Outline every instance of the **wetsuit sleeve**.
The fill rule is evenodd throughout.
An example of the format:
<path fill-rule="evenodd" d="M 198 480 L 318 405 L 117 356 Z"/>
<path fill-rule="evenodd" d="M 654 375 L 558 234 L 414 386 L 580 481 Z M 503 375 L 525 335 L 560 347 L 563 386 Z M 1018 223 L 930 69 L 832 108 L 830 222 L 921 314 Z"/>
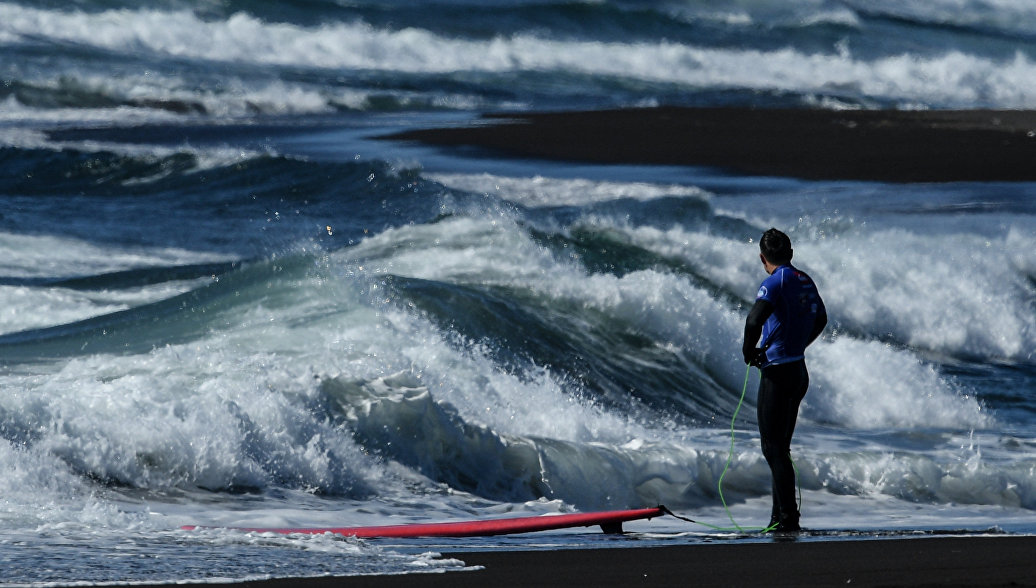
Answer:
<path fill-rule="evenodd" d="M 821 333 L 827 325 L 828 319 L 825 306 L 821 302 L 815 319 L 813 329 L 807 341 L 807 345 L 811 344 Z"/>
<path fill-rule="evenodd" d="M 756 346 L 761 336 L 763 326 L 774 310 L 774 305 L 770 302 L 759 297 L 750 311 L 746 322 L 744 334 L 744 340 L 742 349 L 744 358 L 746 364 L 755 364 L 758 360 L 758 354 L 756 350 Z"/>

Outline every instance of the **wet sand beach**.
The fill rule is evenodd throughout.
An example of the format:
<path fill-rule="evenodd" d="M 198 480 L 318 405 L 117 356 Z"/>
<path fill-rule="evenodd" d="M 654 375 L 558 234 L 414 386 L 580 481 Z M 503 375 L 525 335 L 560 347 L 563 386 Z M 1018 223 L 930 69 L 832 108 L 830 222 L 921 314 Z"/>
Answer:
<path fill-rule="evenodd" d="M 857 586 L 952 587 L 1036 586 L 1036 536 L 949 536 L 898 539 L 808 540 L 778 539 L 767 542 L 738 542 L 635 548 L 472 552 L 442 555 L 482 569 L 400 575 L 280 579 L 238 584 L 243 588 L 379 588 L 383 587 L 434 588 L 556 586 L 691 586 L 700 587 L 743 586 L 792 587 Z"/>
<path fill-rule="evenodd" d="M 381 138 L 448 147 L 477 147 L 508 156 L 612 164 L 653 164 L 716 167 L 742 174 L 795 177 L 804 179 L 881 181 L 885 182 L 1036 181 L 1036 111 L 1010 110 L 897 111 L 665 107 L 575 112 L 492 114 L 476 125 L 406 131 Z"/>

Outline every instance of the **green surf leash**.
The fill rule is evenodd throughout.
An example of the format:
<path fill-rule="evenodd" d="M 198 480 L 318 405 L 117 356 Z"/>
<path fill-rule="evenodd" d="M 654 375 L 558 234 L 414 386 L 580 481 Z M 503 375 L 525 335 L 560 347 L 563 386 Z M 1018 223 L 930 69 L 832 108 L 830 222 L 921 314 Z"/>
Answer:
<path fill-rule="evenodd" d="M 737 531 L 742 534 L 751 531 L 757 531 L 763 533 L 771 531 L 777 527 L 777 522 L 766 527 L 742 527 L 735 520 L 725 499 L 722 488 L 723 480 L 729 470 L 733 458 L 736 438 L 735 431 L 735 423 L 744 401 L 752 367 L 750 363 L 747 367 L 741 394 L 736 408 L 731 419 L 730 432 L 730 447 L 724 468 L 719 478 L 717 486 L 718 492 L 725 511 L 733 526 L 734 527 L 724 527 L 710 524 L 699 521 L 693 521 L 696 523 L 718 531 Z M 801 487 L 798 483 L 798 492 L 799 506 L 801 510 Z M 798 471 L 793 459 L 792 464 L 795 471 L 796 481 L 798 481 Z"/>
<path fill-rule="evenodd" d="M 738 532 L 744 533 L 745 529 L 740 526 L 734 518 L 724 497 L 722 487 L 723 480 L 729 470 L 734 455 L 735 445 L 735 423 L 744 401 L 751 369 L 750 363 L 747 367 L 742 390 L 739 401 L 731 419 L 730 430 L 730 447 L 724 468 L 719 478 L 717 486 L 718 492 L 725 511 L 734 527 Z M 753 528 L 750 530 L 760 530 L 765 531 L 765 528 Z M 720 529 L 717 526 L 712 528 Z"/>

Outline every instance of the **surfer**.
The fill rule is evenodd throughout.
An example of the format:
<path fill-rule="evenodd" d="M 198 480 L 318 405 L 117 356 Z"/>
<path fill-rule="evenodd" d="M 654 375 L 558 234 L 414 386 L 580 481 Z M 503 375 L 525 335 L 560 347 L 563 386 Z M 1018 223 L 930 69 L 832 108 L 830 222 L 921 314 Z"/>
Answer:
<path fill-rule="evenodd" d="M 804 359 L 804 349 L 820 335 L 827 323 L 826 309 L 813 280 L 805 273 L 791 265 L 793 251 L 789 237 L 774 227 L 764 233 L 760 241 L 760 259 L 769 277 L 762 282 L 746 322 L 742 352 L 746 363 L 760 368 L 761 372 L 757 403 L 762 452 L 771 470 L 773 503 L 770 529 L 780 532 L 798 532 L 800 515 L 795 498 L 795 471 L 790 455 L 790 447 L 800 404 L 807 391 L 809 378 Z"/>

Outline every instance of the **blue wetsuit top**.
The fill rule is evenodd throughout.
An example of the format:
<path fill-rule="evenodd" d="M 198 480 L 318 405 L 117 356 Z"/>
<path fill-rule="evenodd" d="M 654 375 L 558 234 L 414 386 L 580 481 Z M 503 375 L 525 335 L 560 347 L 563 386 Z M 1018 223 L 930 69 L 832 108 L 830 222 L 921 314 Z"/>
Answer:
<path fill-rule="evenodd" d="M 779 267 L 762 282 L 756 297 L 757 307 L 760 301 L 768 302 L 772 309 L 762 328 L 761 346 L 766 348 L 766 365 L 776 365 L 804 359 L 805 348 L 817 337 L 827 322 L 826 310 L 813 280 L 804 272 L 787 264 Z"/>

